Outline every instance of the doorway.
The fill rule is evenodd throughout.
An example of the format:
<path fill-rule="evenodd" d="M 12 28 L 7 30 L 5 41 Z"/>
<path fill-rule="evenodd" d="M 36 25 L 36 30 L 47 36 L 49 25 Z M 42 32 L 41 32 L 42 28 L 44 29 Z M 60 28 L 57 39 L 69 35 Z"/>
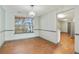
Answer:
<path fill-rule="evenodd" d="M 57 31 L 61 32 L 58 34 L 60 35 L 59 38 L 59 43 L 61 40 L 61 38 L 64 34 L 64 36 L 68 35 L 66 36 L 74 37 L 74 32 L 75 34 L 74 27 L 74 9 L 69 9 L 71 10 L 64 11 L 57 13 L 56 17 L 57 15 Z"/>

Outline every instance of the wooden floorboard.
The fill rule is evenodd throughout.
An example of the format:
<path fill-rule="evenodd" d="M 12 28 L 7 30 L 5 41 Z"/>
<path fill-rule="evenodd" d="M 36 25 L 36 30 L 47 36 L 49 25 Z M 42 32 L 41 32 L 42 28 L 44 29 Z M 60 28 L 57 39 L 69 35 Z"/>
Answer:
<path fill-rule="evenodd" d="M 54 52 L 56 54 L 61 54 L 59 53 L 64 54 L 71 54 L 75 53 L 74 50 L 75 52 L 74 47 L 74 37 L 70 35 L 67 33 L 62 32 L 61 35 L 61 39 L 59 45 Z"/>
<path fill-rule="evenodd" d="M 73 37 L 66 33 L 61 33 L 61 40 L 59 44 L 56 44 L 51 42 L 39 37 L 32 38 L 19 40 L 9 41 L 5 42 L 1 48 L 0 49 L 0 53 L 3 54 L 73 54 L 74 52 L 74 37 Z"/>

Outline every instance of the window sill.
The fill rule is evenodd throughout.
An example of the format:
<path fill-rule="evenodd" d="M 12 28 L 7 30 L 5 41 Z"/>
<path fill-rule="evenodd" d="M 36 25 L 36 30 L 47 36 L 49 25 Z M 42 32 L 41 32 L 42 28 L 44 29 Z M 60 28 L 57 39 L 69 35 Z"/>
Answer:
<path fill-rule="evenodd" d="M 14 33 L 17 34 L 24 34 L 35 33 L 33 32 L 27 32 L 23 33 Z"/>

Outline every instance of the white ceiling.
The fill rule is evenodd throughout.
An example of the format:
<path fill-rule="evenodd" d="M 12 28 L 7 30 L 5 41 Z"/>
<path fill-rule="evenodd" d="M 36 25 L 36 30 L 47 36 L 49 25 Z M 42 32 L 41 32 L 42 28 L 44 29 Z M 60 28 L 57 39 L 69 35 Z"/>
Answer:
<path fill-rule="evenodd" d="M 58 20 L 63 21 L 73 21 L 74 15 L 74 9 L 70 9 L 70 10 L 65 11 L 58 14 L 64 14 L 66 16 L 63 18 L 58 18 Z M 64 19 L 68 19 L 69 20 L 64 20 Z"/>
<path fill-rule="evenodd" d="M 65 6 L 61 5 L 63 6 L 58 5 L 60 6 L 52 5 L 35 5 L 33 9 L 34 9 L 34 11 L 36 14 L 36 16 L 40 16 L 46 13 L 57 10 L 62 9 L 66 8 L 64 7 L 68 8 L 72 8 L 74 6 Z M 5 8 L 6 11 L 13 12 L 17 12 L 18 14 L 18 12 L 27 14 L 32 10 L 30 6 L 28 5 L 6 5 L 2 7 Z"/>

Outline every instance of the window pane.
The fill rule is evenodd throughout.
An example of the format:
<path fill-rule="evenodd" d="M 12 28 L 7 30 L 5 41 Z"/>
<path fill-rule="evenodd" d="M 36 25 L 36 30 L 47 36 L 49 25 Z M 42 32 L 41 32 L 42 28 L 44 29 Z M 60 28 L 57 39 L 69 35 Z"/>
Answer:
<path fill-rule="evenodd" d="M 26 18 L 20 18 L 16 19 L 15 17 L 15 32 L 16 34 L 21 33 L 32 33 L 33 31 L 33 26 L 32 28 L 33 24 L 32 21 L 33 23 L 32 18 L 28 17 Z"/>

